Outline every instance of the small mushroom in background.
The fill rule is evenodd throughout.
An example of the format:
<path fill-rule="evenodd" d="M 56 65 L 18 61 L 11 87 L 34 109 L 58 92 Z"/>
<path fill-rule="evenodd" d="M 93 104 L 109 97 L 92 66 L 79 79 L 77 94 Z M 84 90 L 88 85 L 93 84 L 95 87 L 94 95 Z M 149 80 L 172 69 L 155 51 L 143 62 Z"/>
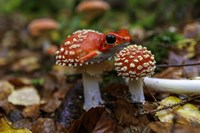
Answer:
<path fill-rule="evenodd" d="M 83 2 L 82 2 L 76 7 L 76 11 L 79 13 L 83 14 L 85 18 L 86 17 L 89 20 L 91 20 L 101 15 L 106 11 L 110 9 L 110 5 L 105 1 L 101 0 L 83 0 Z"/>
<path fill-rule="evenodd" d="M 50 30 L 58 30 L 59 26 L 59 24 L 54 20 L 50 18 L 40 18 L 42 19 L 37 19 L 32 21 L 28 26 L 28 29 L 30 33 L 33 37 L 39 37 L 41 39 L 42 47 L 45 53 L 49 53 L 46 51 L 48 51 L 51 46 L 52 48 L 51 42 L 50 44 L 49 34 Z"/>
<path fill-rule="evenodd" d="M 117 71 L 118 75 L 129 78 L 129 84 L 128 82 L 129 87 L 129 91 L 131 94 L 131 98 L 133 102 L 139 103 L 143 103 L 145 100 L 144 94 L 143 91 L 143 78 L 147 76 L 151 76 L 153 74 L 156 67 L 155 64 L 154 56 L 152 55 L 151 51 L 148 51 L 145 47 L 134 45 L 129 45 L 118 53 L 116 54 L 115 59 L 115 70 Z"/>
<path fill-rule="evenodd" d="M 109 32 L 105 34 L 103 34 L 93 30 L 80 30 L 75 32 L 71 35 L 68 36 L 61 45 L 60 48 L 56 53 L 56 60 L 57 60 L 56 64 L 66 66 L 76 67 L 78 70 L 82 72 L 83 83 L 84 91 L 84 101 L 85 99 L 84 106 L 85 110 L 89 110 L 92 106 L 93 107 L 99 106 L 99 104 L 103 103 L 100 92 L 99 87 L 98 79 L 99 75 L 103 73 L 103 71 L 108 71 L 110 67 L 108 62 L 106 62 L 120 50 L 121 50 L 119 46 L 126 46 L 124 45 L 130 42 L 130 38 L 129 34 L 127 30 L 121 29 L 123 30 L 121 30 L 117 32 Z"/>

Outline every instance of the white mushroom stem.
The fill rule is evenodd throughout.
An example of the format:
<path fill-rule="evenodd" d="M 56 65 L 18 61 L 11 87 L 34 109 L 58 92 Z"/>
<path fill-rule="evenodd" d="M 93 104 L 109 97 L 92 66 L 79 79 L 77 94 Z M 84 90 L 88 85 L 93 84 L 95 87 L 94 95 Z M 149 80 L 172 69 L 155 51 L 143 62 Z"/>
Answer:
<path fill-rule="evenodd" d="M 130 95 L 131 93 L 131 98 L 134 103 L 143 103 L 145 100 L 143 89 L 143 84 L 142 79 L 138 78 L 140 79 L 135 80 L 137 79 L 129 79 L 129 84 L 128 82 L 129 89 Z"/>
<path fill-rule="evenodd" d="M 200 81 L 198 80 L 190 80 L 182 79 L 178 80 L 174 79 L 165 79 L 153 78 L 145 77 L 144 80 L 144 82 L 147 87 L 147 88 L 152 89 L 156 91 L 160 91 L 164 92 L 180 94 L 200 94 Z"/>
<path fill-rule="evenodd" d="M 98 77 L 89 75 L 88 73 L 84 72 L 82 74 L 83 79 L 84 95 L 84 108 L 86 111 L 93 107 L 97 107 L 98 106 L 102 103 L 103 103 L 103 101 L 101 97 L 99 86 L 98 79 Z"/>
<path fill-rule="evenodd" d="M 43 37 L 42 40 L 42 48 L 44 53 L 48 50 L 51 44 L 51 43 L 47 37 Z"/>

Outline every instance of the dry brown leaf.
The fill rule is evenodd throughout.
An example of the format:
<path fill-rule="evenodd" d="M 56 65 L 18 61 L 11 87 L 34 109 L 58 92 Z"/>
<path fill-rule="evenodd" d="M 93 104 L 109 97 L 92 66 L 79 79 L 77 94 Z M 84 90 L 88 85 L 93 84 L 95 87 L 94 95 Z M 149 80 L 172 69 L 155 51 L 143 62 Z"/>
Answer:
<path fill-rule="evenodd" d="M 170 67 L 166 69 L 161 72 L 154 75 L 154 77 L 160 78 L 173 79 L 178 79 L 182 78 L 183 74 L 183 68 L 181 67 Z"/>
<path fill-rule="evenodd" d="M 8 62 L 6 58 L 2 57 L 0 57 L 0 66 L 3 66 L 7 64 Z"/>
<path fill-rule="evenodd" d="M 144 129 L 143 133 L 173 133 L 171 132 L 176 133 L 199 133 L 200 128 L 191 126 L 186 121 L 184 124 L 176 123 L 171 124 L 167 123 L 159 122 L 152 122 Z"/>
<path fill-rule="evenodd" d="M 1 101 L 0 102 L 0 108 L 2 108 L 6 113 L 7 114 L 16 107 L 13 106 L 15 105 L 13 105 L 6 100 L 8 99 Z"/>
<path fill-rule="evenodd" d="M 95 128 L 93 129 L 92 133 L 115 133 L 116 129 L 116 123 L 109 115 L 106 111 L 104 111 L 101 116 L 97 123 L 96 124 Z"/>
<path fill-rule="evenodd" d="M 12 66 L 12 70 L 16 71 L 20 71 L 31 72 L 40 68 L 39 60 L 38 58 L 34 56 L 29 56 L 31 57 L 26 57 L 22 58 L 18 61 Z"/>
<path fill-rule="evenodd" d="M 200 66 L 198 65 L 196 66 L 192 66 L 184 67 L 183 71 L 184 69 L 184 74 L 183 72 L 184 76 L 184 77 L 192 79 L 192 78 L 197 77 L 199 76 L 200 72 Z M 200 58 L 196 58 L 198 59 L 190 59 L 186 60 L 185 64 L 200 63 Z"/>
<path fill-rule="evenodd" d="M 112 120 L 105 110 L 105 108 L 99 107 L 95 107 L 97 108 L 92 108 L 83 114 L 80 119 L 74 121 L 72 124 L 71 128 L 69 129 L 69 133 L 85 132 L 96 133 L 111 133 L 115 132 L 116 123 Z"/>
<path fill-rule="evenodd" d="M 7 81 L 0 81 L 0 100 L 4 100 L 5 99 L 13 92 L 14 88 L 14 86 Z"/>
<path fill-rule="evenodd" d="M 28 106 L 24 108 L 22 113 L 24 117 L 26 117 L 35 118 L 35 119 L 39 117 L 40 113 L 39 109 L 39 105 L 30 105 L 32 106 Z"/>
<path fill-rule="evenodd" d="M 186 25 L 185 25 L 184 29 L 184 33 L 183 33 L 185 38 L 195 38 L 199 36 L 200 34 L 200 26 L 199 22 L 192 22 L 194 23 L 190 23 Z"/>
<path fill-rule="evenodd" d="M 25 128 L 31 130 L 32 130 L 32 124 L 30 119 L 22 119 L 17 121 L 13 123 L 12 122 L 12 126 L 16 128 Z"/>
<path fill-rule="evenodd" d="M 43 105 L 42 105 L 40 109 L 44 111 L 44 112 L 48 112 L 49 113 L 53 112 L 58 108 L 61 103 L 61 102 L 62 101 L 57 98 L 54 97 L 50 99 Z"/>
<path fill-rule="evenodd" d="M 55 133 L 56 131 L 56 125 L 54 121 L 52 120 L 54 119 L 46 118 L 39 118 L 36 122 L 32 127 L 32 129 L 33 133 Z"/>
<path fill-rule="evenodd" d="M 134 126 L 140 129 L 141 127 L 141 129 L 145 127 L 145 126 L 149 121 L 145 115 L 140 116 L 136 117 L 135 115 L 138 110 L 139 112 L 139 109 L 142 108 L 138 106 L 138 105 L 130 103 L 124 99 L 118 98 L 109 109 L 113 112 L 117 120 L 120 125 L 130 126 Z"/>
<path fill-rule="evenodd" d="M 83 112 L 83 87 L 81 82 L 77 82 L 75 86 L 69 91 L 63 100 L 59 108 L 58 109 L 56 117 L 57 122 L 58 122 L 64 126 L 68 128 L 70 127 L 73 120 L 80 118 L 80 117 Z"/>
<path fill-rule="evenodd" d="M 31 80 L 26 77 L 12 77 L 8 78 L 8 81 L 16 87 L 28 86 L 32 84 Z"/>
<path fill-rule="evenodd" d="M 58 98 L 64 98 L 65 95 L 69 90 L 71 86 L 70 85 L 66 83 L 66 77 L 63 73 L 59 73 L 54 71 L 51 71 L 51 72 L 47 74 L 44 78 L 44 89 L 42 91 L 42 96 L 44 99 L 45 100 L 49 100 L 47 99 L 52 98 L 52 96 L 54 93 L 63 92 L 61 93 L 63 94 L 59 93 L 60 95 L 55 96 Z M 55 92 L 55 91 L 57 88 L 58 90 Z"/>

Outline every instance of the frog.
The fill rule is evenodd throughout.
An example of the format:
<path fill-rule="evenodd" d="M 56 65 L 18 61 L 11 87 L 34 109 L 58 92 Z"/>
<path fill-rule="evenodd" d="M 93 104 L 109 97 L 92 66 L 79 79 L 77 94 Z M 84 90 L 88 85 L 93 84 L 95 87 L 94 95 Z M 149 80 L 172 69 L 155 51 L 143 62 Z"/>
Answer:
<path fill-rule="evenodd" d="M 85 63 L 89 63 L 100 62 L 100 61 L 108 59 L 113 56 L 116 52 L 115 48 L 119 48 L 117 47 L 122 46 L 128 45 L 131 41 L 131 38 L 129 33 L 128 30 L 124 29 L 120 29 L 119 31 L 113 31 L 105 33 L 101 33 L 97 31 L 88 29 L 82 29 L 84 30 L 79 30 L 72 33 L 71 35 L 67 36 L 60 46 L 60 49 L 55 53 L 56 55 L 56 60 L 57 60 L 56 64 L 62 65 L 73 66 L 82 65 Z"/>

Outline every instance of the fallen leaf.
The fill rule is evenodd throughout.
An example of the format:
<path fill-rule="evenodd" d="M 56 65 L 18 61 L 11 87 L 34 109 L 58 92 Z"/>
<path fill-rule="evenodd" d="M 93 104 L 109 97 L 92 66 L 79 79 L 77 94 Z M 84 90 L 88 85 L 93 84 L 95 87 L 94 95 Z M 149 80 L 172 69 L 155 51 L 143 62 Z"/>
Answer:
<path fill-rule="evenodd" d="M 8 62 L 6 58 L 0 57 L 0 66 L 3 66 L 7 64 Z"/>
<path fill-rule="evenodd" d="M 60 106 L 61 102 L 62 101 L 57 98 L 54 97 L 52 98 L 47 101 L 46 102 L 44 105 L 42 105 L 40 109 L 44 111 L 44 112 L 48 112 L 49 113 L 53 112 Z"/>
<path fill-rule="evenodd" d="M 199 108 L 192 104 L 188 103 L 186 104 L 185 104 L 179 108 L 177 109 L 176 113 L 187 120 L 189 122 L 194 125 L 200 126 L 200 112 Z"/>
<path fill-rule="evenodd" d="M 16 108 L 12 110 L 11 110 L 8 115 L 9 120 L 12 122 L 16 122 L 20 120 L 24 119 L 22 113 L 22 111 Z"/>
<path fill-rule="evenodd" d="M 189 126 L 187 122 L 183 124 L 178 123 L 168 124 L 170 123 L 156 122 L 151 122 L 151 124 L 150 122 L 144 130 L 143 133 L 173 133 L 171 132 L 176 133 L 199 133 L 200 128 L 191 126 L 190 125 Z"/>
<path fill-rule="evenodd" d="M 200 66 L 196 65 L 198 66 L 190 66 L 184 67 L 183 71 L 184 69 L 184 74 L 183 72 L 184 75 L 183 76 L 187 78 L 191 78 L 189 79 L 199 76 L 200 70 Z M 196 59 L 189 59 L 185 61 L 185 64 L 199 63 L 200 62 L 200 58 Z"/>
<path fill-rule="evenodd" d="M 54 121 L 52 120 L 54 119 L 48 118 L 39 118 L 36 122 L 32 127 L 32 132 L 35 133 L 55 133 L 56 131 L 56 125 Z"/>
<path fill-rule="evenodd" d="M 31 133 L 31 131 L 27 129 L 18 129 L 11 126 L 11 123 L 6 120 L 7 119 L 1 118 L 0 121 L 0 132 L 3 133 Z"/>
<path fill-rule="evenodd" d="M 0 81 L 0 100 L 4 100 L 5 99 L 13 92 L 14 88 L 14 86 L 7 81 Z"/>
<path fill-rule="evenodd" d="M 6 113 L 7 114 L 12 110 L 15 108 L 14 105 L 8 102 L 7 99 L 2 101 L 0 99 L 0 108 L 2 108 Z"/>
<path fill-rule="evenodd" d="M 53 71 L 51 71 L 51 72 L 47 74 L 44 78 L 44 89 L 43 87 L 42 92 L 41 94 L 43 99 L 41 99 L 47 101 L 53 97 L 54 93 L 62 92 L 60 94 L 60 95 L 55 96 L 58 98 L 64 98 L 66 94 L 69 90 L 71 86 L 70 85 L 66 83 L 66 76 L 62 73 L 57 72 Z M 56 90 L 58 91 L 55 91 Z"/>
<path fill-rule="evenodd" d="M 110 111 L 116 120 L 118 124 L 124 127 L 126 126 L 128 127 L 132 126 L 139 131 L 141 131 L 146 125 L 149 121 L 146 115 L 141 115 L 136 117 L 136 113 L 141 109 L 144 107 L 141 105 L 139 105 L 131 103 L 129 99 L 130 99 L 130 93 L 129 95 L 128 90 L 127 86 L 115 83 L 115 84 L 108 85 L 105 89 L 105 93 L 106 92 L 109 94 L 105 95 L 105 99 L 109 101 L 106 104 L 106 108 L 110 110 Z"/>
<path fill-rule="evenodd" d="M 194 57 L 195 53 L 195 49 L 196 41 L 193 39 L 183 39 L 185 40 L 181 40 L 176 44 L 179 49 L 185 52 L 185 54 L 183 55 L 185 55 L 189 58 Z"/>
<path fill-rule="evenodd" d="M 31 130 L 32 130 L 32 125 L 31 120 L 27 118 L 28 119 L 24 118 L 26 119 L 22 119 L 13 123 L 12 124 L 13 127 L 18 128 L 25 128 Z"/>
<path fill-rule="evenodd" d="M 166 122 L 171 123 L 173 120 L 175 114 L 174 114 L 175 112 L 174 111 L 179 107 L 177 106 L 178 107 L 166 109 L 161 111 L 156 112 L 156 114 L 155 114 L 161 122 Z M 167 106 L 181 102 L 182 101 L 178 98 L 173 96 L 169 96 L 160 101 L 160 107 L 159 105 L 157 109 L 164 108 L 162 107 Z"/>
<path fill-rule="evenodd" d="M 141 109 L 143 108 L 139 105 L 130 103 L 123 99 L 118 99 L 114 105 L 113 106 L 112 112 L 113 112 L 117 120 L 120 125 L 127 126 L 127 127 L 132 126 L 138 131 L 144 130 L 142 129 L 147 125 L 149 121 L 146 115 L 142 115 L 136 116 L 136 113 Z"/>
<path fill-rule="evenodd" d="M 15 62 L 13 66 L 12 65 L 12 70 L 16 71 L 20 71 L 20 70 L 22 71 L 31 72 L 40 68 L 39 60 L 38 58 L 34 56 L 29 56 L 31 57 L 25 57 L 20 59 L 19 61 Z"/>
<path fill-rule="evenodd" d="M 28 106 L 24 108 L 22 113 L 24 117 L 26 117 L 35 118 L 35 119 L 39 117 L 40 113 L 39 109 L 39 105 L 30 105 L 32 106 Z"/>
<path fill-rule="evenodd" d="M 81 132 L 96 133 L 114 133 L 116 129 L 115 130 L 116 124 L 111 118 L 107 112 L 106 113 L 105 108 L 99 107 L 95 107 L 97 108 L 92 108 L 87 111 L 88 112 L 83 113 L 83 114 L 80 119 L 74 121 L 71 126 L 69 130 L 69 133 L 77 133 Z"/>
<path fill-rule="evenodd" d="M 168 64 L 183 64 L 184 63 L 187 58 L 188 60 L 188 57 L 184 54 L 186 53 L 181 54 L 183 53 L 175 53 L 174 51 L 170 51 L 169 54 L 168 60 Z"/>
<path fill-rule="evenodd" d="M 166 69 L 161 72 L 154 75 L 154 77 L 160 78 L 173 79 L 178 79 L 182 78 L 183 74 L 183 68 L 181 67 L 170 67 Z"/>
<path fill-rule="evenodd" d="M 198 22 L 192 22 L 194 23 L 190 23 L 186 25 L 185 25 L 184 29 L 184 33 L 183 33 L 185 38 L 195 38 L 199 36 L 200 34 L 200 23 Z"/>
<path fill-rule="evenodd" d="M 116 131 L 116 126 L 117 124 L 106 111 L 104 111 L 96 124 L 95 128 L 93 129 L 92 133 L 115 133 Z"/>
<path fill-rule="evenodd" d="M 63 100 L 59 108 L 58 109 L 56 117 L 56 121 L 64 126 L 68 128 L 70 127 L 73 120 L 78 119 L 81 115 L 83 111 L 83 87 L 81 82 L 77 82 L 75 86 L 69 91 Z"/>
<path fill-rule="evenodd" d="M 30 79 L 29 79 L 26 77 L 12 77 L 8 78 L 8 81 L 13 85 L 16 87 L 28 86 L 32 84 Z"/>
<path fill-rule="evenodd" d="M 195 105 L 188 103 L 185 104 L 181 106 L 177 106 L 173 108 L 171 108 L 156 112 L 156 115 L 161 122 L 165 122 L 172 123 L 175 116 L 176 115 L 178 115 L 187 121 L 191 124 L 197 125 L 200 126 L 200 110 Z M 178 98 L 174 96 L 170 96 L 168 97 L 167 97 L 160 102 L 160 106 L 157 108 L 159 109 L 164 107 L 167 106 L 179 103 L 181 102 L 181 99 Z"/>
<path fill-rule="evenodd" d="M 23 88 L 13 91 L 11 95 L 9 95 L 8 100 L 11 103 L 15 105 L 30 106 L 28 105 L 40 104 L 40 98 L 35 88 L 31 87 L 23 87 Z"/>

